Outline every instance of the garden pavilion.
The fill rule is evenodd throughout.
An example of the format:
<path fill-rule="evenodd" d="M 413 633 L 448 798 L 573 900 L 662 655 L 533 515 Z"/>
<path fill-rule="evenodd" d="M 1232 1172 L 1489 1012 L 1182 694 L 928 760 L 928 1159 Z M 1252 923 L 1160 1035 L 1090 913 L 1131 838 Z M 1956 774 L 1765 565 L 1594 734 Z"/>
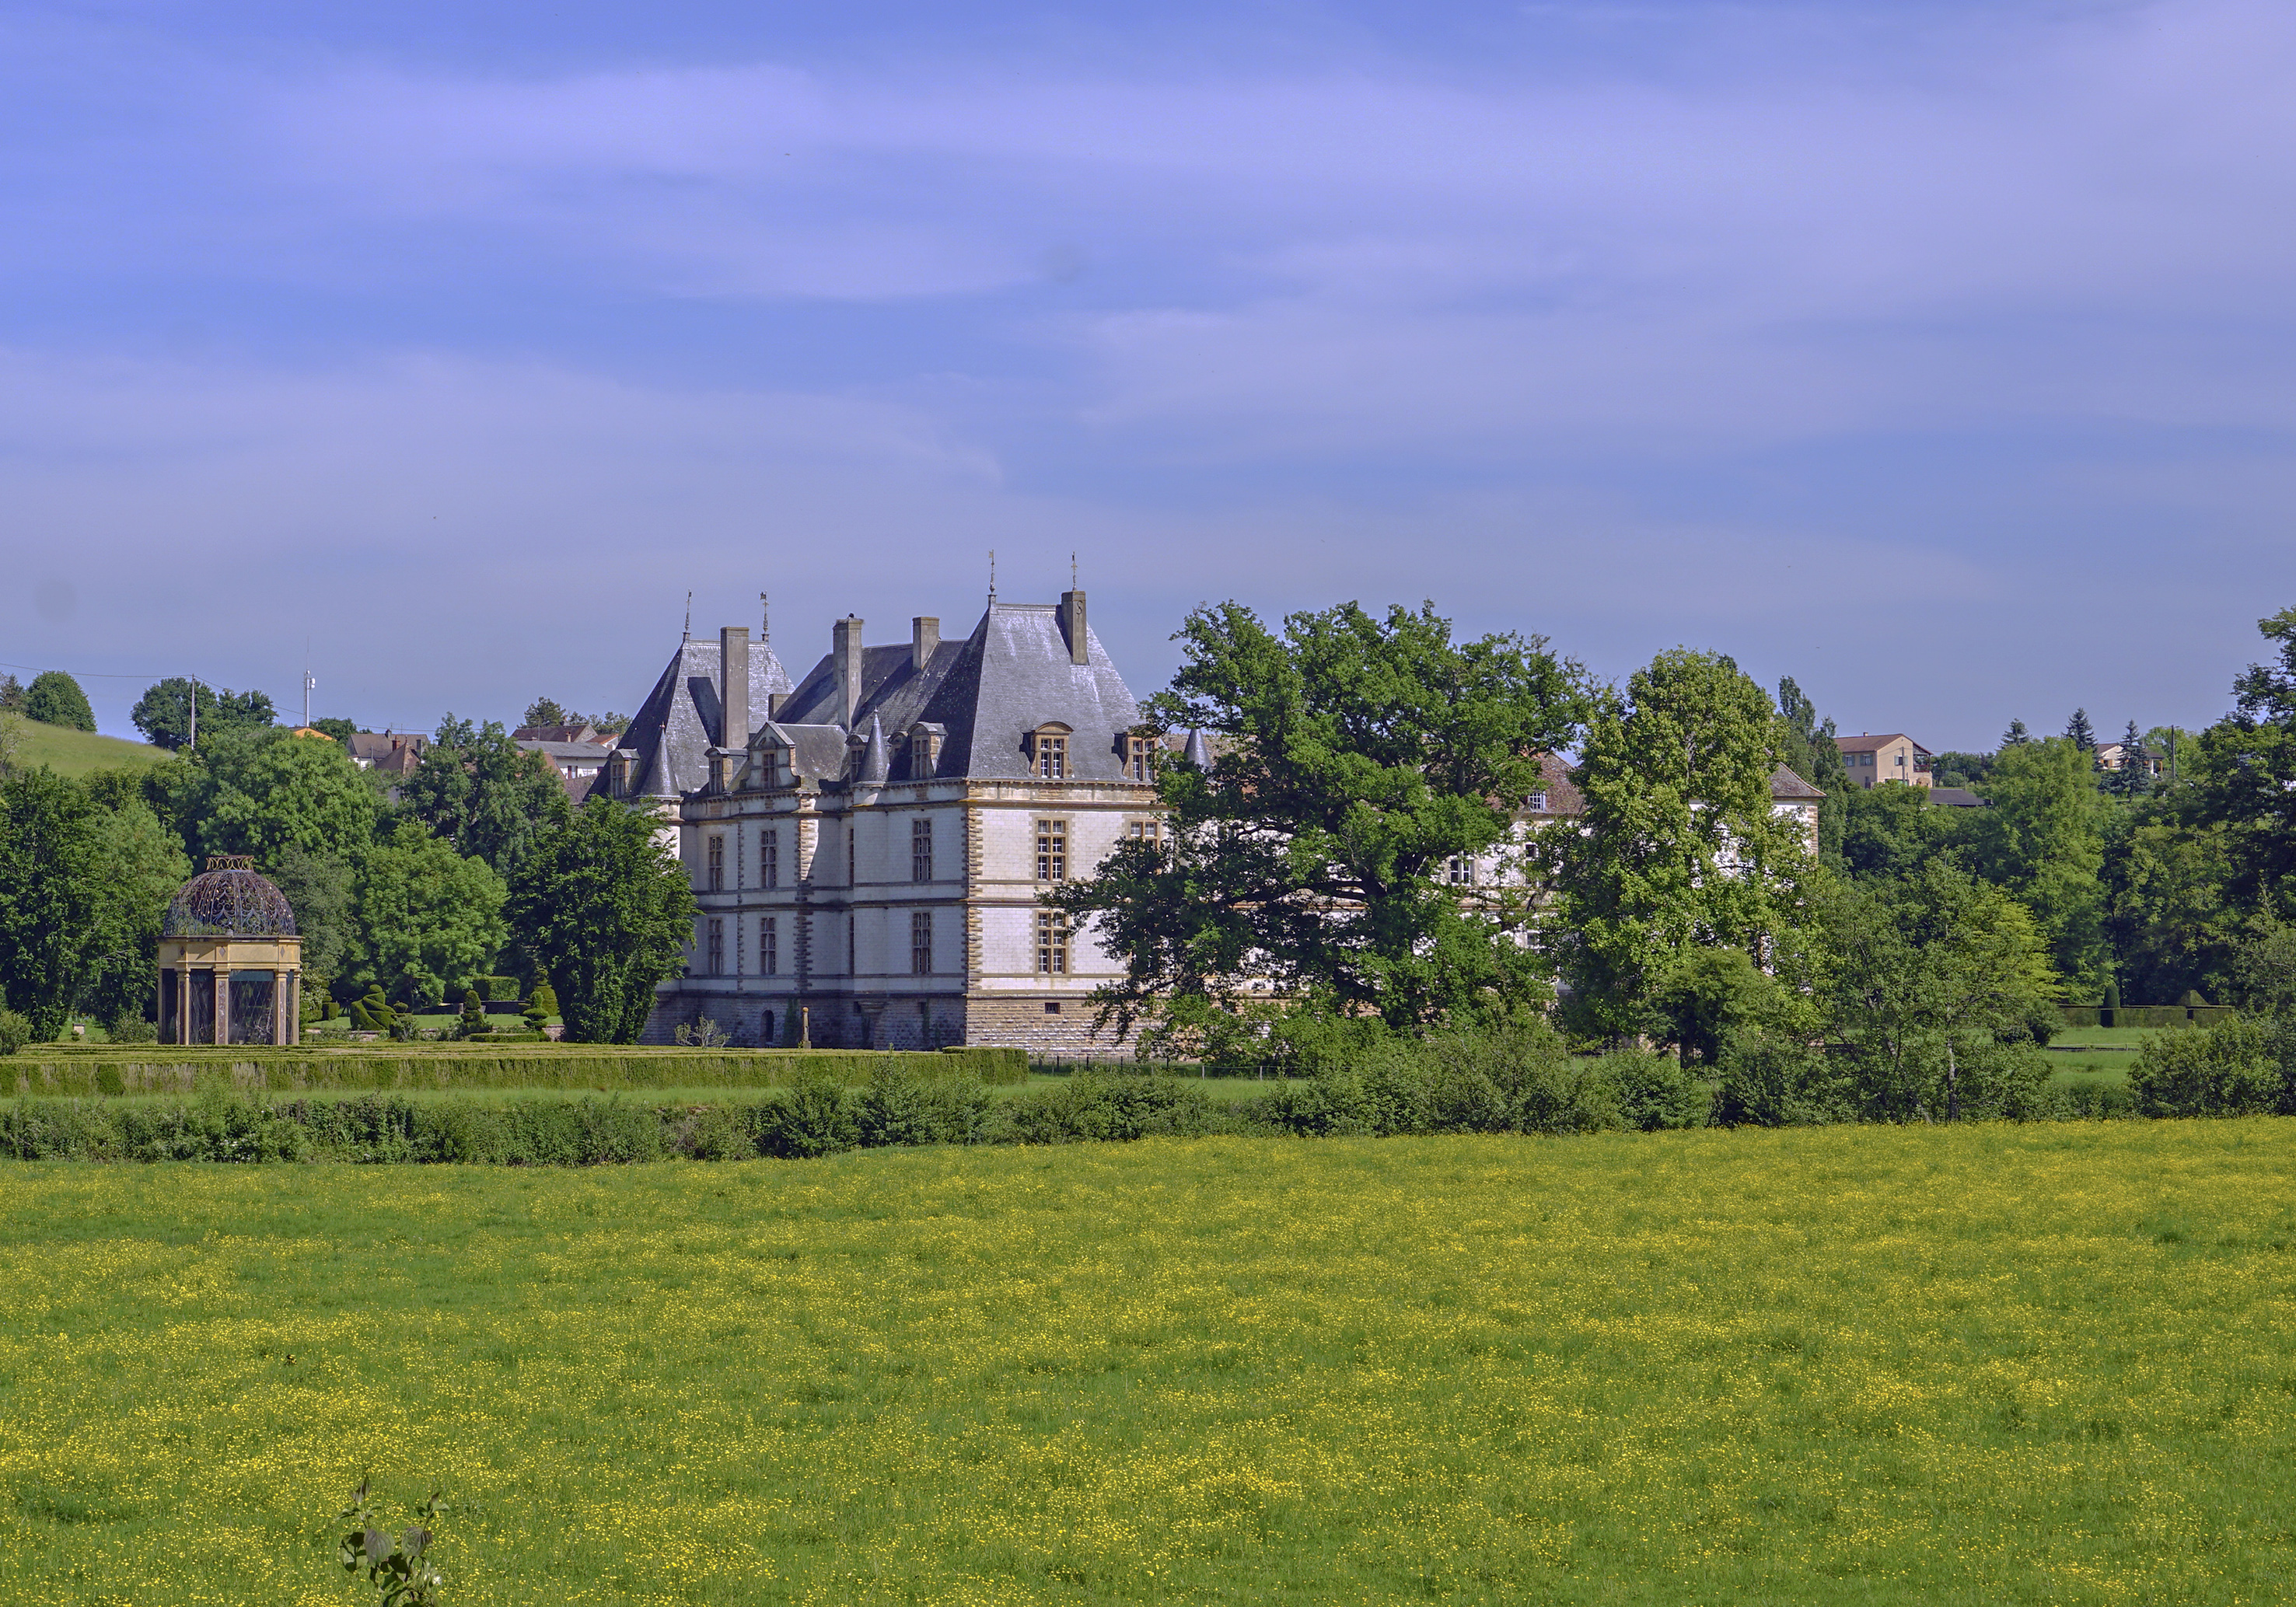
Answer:
<path fill-rule="evenodd" d="M 248 857 L 209 857 L 205 872 L 182 885 L 169 902 L 158 947 L 160 1036 L 161 1042 L 187 1045 L 288 1045 L 298 1041 L 299 1021 L 300 939 L 290 902 L 272 882 L 255 872 Z"/>

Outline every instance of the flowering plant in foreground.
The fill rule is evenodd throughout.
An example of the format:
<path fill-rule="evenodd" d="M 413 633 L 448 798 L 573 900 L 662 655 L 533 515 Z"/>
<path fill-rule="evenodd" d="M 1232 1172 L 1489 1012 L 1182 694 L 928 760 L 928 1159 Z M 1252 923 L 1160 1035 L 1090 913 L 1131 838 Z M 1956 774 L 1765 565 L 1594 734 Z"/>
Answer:
<path fill-rule="evenodd" d="M 354 1525 L 339 1541 L 337 1559 L 345 1570 L 356 1578 L 363 1570 L 374 1589 L 377 1607 L 439 1607 L 444 1578 L 427 1554 L 437 1515 L 446 1505 L 436 1488 L 416 1512 L 417 1521 L 395 1539 L 374 1527 L 369 1480 L 362 1479 L 337 1521 L 350 1520 Z"/>

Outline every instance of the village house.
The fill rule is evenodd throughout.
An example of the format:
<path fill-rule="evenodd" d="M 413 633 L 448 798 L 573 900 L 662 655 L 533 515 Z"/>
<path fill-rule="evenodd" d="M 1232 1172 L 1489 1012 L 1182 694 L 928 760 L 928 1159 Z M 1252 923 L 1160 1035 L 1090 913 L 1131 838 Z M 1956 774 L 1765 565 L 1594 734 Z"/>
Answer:
<path fill-rule="evenodd" d="M 1895 782 L 1923 788 L 1932 786 L 1931 752 L 1902 734 L 1862 734 L 1857 736 L 1839 736 L 1834 739 L 1853 787 L 1870 789 L 1878 782 Z"/>

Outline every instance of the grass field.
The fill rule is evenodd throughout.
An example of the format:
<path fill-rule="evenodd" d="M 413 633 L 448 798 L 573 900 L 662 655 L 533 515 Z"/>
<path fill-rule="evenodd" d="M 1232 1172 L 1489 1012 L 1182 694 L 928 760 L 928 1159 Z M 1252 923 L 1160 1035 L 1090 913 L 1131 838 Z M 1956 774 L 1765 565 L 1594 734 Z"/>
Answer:
<path fill-rule="evenodd" d="M 174 756 L 168 750 L 132 741 L 78 731 L 20 717 L 12 724 L 20 737 L 14 761 L 29 769 L 45 765 L 64 775 L 79 775 L 97 769 L 116 768 L 170 761 Z"/>
<path fill-rule="evenodd" d="M 2296 1378 L 2296 1123 L 2261 1121 L 1680 1134 L 1579 1140 L 1198 1141 L 1031 1150 L 878 1152 L 817 1161 L 584 1170 L 0 1165 L 0 1598 L 13 1603 L 351 1603 L 328 1536 L 343 1490 L 370 1469 L 397 1513 L 435 1476 L 455 1499 L 440 1546 L 455 1603 L 1548 1602 L 2225 1603 L 2280 1599 L 2291 1569 Z"/>

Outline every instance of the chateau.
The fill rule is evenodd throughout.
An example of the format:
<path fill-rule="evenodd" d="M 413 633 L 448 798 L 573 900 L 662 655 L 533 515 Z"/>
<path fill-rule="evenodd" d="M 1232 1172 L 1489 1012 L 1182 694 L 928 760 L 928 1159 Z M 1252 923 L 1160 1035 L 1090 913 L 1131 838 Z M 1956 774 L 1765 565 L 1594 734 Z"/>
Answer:
<path fill-rule="evenodd" d="M 835 621 L 829 651 L 793 685 L 768 644 L 737 627 L 680 645 L 595 784 L 611 796 L 654 807 L 669 824 L 701 906 L 685 976 L 664 984 L 644 1040 L 656 1043 L 706 1016 L 742 1045 L 900 1048 L 988 1043 L 1068 1054 L 1119 1054 L 1129 1046 L 1093 1029 L 1092 991 L 1119 971 L 1091 938 L 1037 904 L 1040 892 L 1095 866 L 1119 840 L 1160 831 L 1151 755 L 1136 701 L 1088 626 L 1084 592 L 1068 591 L 1057 605 L 990 603 L 967 638 L 942 640 L 937 618 L 915 618 L 907 644 L 867 646 L 859 618 Z"/>

